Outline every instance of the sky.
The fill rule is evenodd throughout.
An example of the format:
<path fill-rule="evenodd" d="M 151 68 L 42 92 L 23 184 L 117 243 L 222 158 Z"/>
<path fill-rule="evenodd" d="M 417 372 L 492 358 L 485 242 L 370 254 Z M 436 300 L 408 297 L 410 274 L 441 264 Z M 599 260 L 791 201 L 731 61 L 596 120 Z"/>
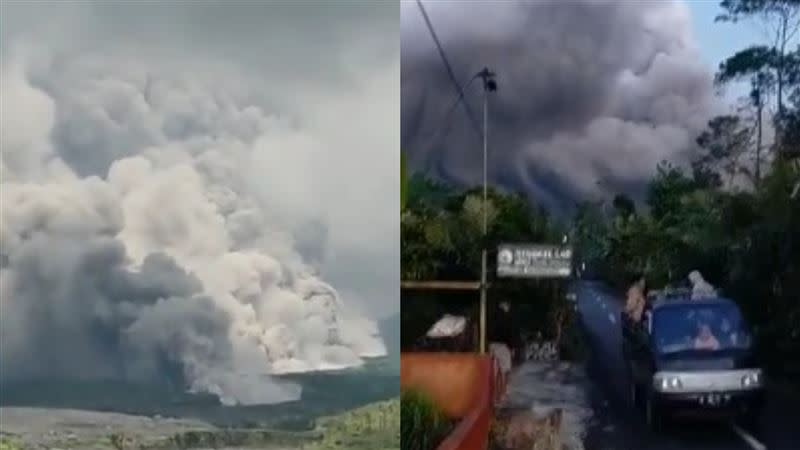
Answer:
<path fill-rule="evenodd" d="M 715 67 L 723 60 L 737 51 L 762 40 L 763 36 L 757 26 L 746 24 L 734 24 L 723 22 L 715 22 L 715 18 L 722 12 L 717 0 L 684 0 L 691 13 L 693 31 L 700 48 L 704 60 L 710 67 Z"/>
<path fill-rule="evenodd" d="M 733 55 L 738 51 L 764 41 L 764 31 L 755 24 L 751 23 L 745 23 L 733 24 L 725 22 L 715 22 L 715 18 L 721 13 L 718 0 L 684 0 L 690 11 L 693 31 L 704 61 L 712 70 L 716 70 L 720 62 Z M 737 98 L 747 94 L 747 83 L 741 83 L 726 90 L 724 94 L 727 101 L 736 102 Z"/>
<path fill-rule="evenodd" d="M 387 2 L 231 2 L 3 2 L 0 11 L 0 70 L 2 74 L 0 185 L 0 343 L 4 380 L 50 374 L 82 378 L 163 379 L 165 375 L 180 377 L 191 390 L 215 393 L 225 403 L 269 403 L 298 399 L 302 387 L 268 376 L 272 374 L 348 367 L 387 353 L 374 320 L 399 311 L 399 78 L 398 5 Z"/>

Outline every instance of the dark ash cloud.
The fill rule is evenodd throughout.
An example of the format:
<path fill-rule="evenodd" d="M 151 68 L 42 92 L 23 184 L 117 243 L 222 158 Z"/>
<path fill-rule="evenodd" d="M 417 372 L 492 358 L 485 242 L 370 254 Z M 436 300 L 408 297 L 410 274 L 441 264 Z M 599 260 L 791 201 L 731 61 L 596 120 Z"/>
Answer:
<path fill-rule="evenodd" d="M 684 163 L 698 129 L 703 127 L 714 106 L 711 73 L 701 65 L 693 45 L 687 8 L 679 2 L 625 2 L 584 0 L 567 2 L 473 2 L 470 8 L 457 9 L 453 2 L 426 2 L 428 12 L 456 73 L 464 83 L 486 65 L 496 72 L 499 88 L 490 98 L 489 153 L 491 182 L 528 193 L 534 201 L 562 210 L 578 199 L 604 191 L 636 188 L 652 174 L 657 163 L 665 159 Z M 414 3 L 401 7 L 402 74 L 402 148 L 409 154 L 412 166 L 460 184 L 480 184 L 482 167 L 481 140 L 461 106 L 448 118 L 447 113 L 457 96 Z M 481 82 L 474 82 L 466 92 L 467 102 L 480 125 L 482 110 Z"/>

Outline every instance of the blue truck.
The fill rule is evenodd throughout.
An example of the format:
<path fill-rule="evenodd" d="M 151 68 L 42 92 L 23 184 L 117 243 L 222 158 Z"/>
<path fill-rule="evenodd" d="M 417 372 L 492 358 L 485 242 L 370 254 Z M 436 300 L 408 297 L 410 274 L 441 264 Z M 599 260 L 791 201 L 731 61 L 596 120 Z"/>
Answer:
<path fill-rule="evenodd" d="M 630 400 L 633 405 L 644 410 L 648 426 L 654 430 L 661 428 L 665 419 L 676 416 L 705 416 L 743 420 L 748 427 L 757 428 L 764 400 L 764 374 L 755 353 L 750 330 L 736 303 L 726 298 L 719 297 L 693 300 L 689 292 L 658 292 L 650 296 L 641 322 L 635 323 L 625 316 L 621 319 L 623 338 L 623 353 L 630 381 Z"/>

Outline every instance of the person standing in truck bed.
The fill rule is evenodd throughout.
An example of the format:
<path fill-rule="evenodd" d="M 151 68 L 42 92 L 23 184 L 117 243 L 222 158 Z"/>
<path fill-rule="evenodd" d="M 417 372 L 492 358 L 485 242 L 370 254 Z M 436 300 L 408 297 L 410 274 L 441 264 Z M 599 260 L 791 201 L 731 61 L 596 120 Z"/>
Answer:
<path fill-rule="evenodd" d="M 634 282 L 628 289 L 626 297 L 625 314 L 635 323 L 640 323 L 646 304 L 646 279 L 641 275 L 636 277 Z"/>

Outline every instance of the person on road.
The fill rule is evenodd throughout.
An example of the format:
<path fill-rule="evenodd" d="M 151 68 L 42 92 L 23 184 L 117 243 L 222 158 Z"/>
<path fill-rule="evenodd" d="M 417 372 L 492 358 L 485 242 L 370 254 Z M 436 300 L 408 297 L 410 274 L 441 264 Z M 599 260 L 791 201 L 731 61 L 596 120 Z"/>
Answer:
<path fill-rule="evenodd" d="M 492 342 L 502 343 L 508 347 L 513 362 L 520 362 L 519 358 L 521 349 L 521 328 L 519 325 L 517 316 L 511 312 L 511 306 L 509 302 L 503 300 L 497 304 L 490 326 L 490 338 Z"/>
<path fill-rule="evenodd" d="M 644 276 L 638 276 L 633 284 L 628 289 L 625 308 L 625 314 L 635 323 L 640 324 L 646 303 L 646 281 Z"/>

